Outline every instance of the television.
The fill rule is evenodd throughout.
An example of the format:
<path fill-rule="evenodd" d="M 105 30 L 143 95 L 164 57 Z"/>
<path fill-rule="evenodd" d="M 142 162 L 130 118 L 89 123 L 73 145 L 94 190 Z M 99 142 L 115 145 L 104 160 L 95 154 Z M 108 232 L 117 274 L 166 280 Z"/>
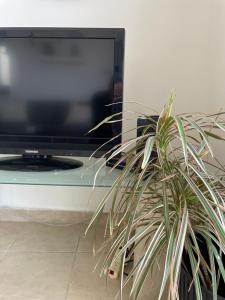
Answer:
<path fill-rule="evenodd" d="M 81 162 L 73 160 L 54 158 L 52 156 L 88 156 L 98 148 L 102 146 L 96 155 L 102 155 L 121 141 L 121 121 L 123 94 L 124 35 L 124 29 L 120 28 L 0 28 L 0 154 L 15 154 L 17 157 L 2 159 L 0 163 L 0 168 L 27 170 L 46 170 L 57 168 L 67 169 L 81 166 Z M 89 131 L 105 118 L 115 113 L 117 122 L 106 124 L 89 133 Z"/>

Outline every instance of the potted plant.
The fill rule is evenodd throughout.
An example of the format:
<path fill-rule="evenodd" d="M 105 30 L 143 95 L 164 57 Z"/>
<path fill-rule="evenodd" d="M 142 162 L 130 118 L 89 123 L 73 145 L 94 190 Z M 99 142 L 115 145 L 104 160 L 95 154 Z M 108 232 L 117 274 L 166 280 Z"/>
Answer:
<path fill-rule="evenodd" d="M 141 136 L 126 141 L 114 148 L 108 157 L 108 161 L 121 153 L 121 157 L 114 167 L 122 161 L 126 161 L 126 165 L 106 195 L 100 202 L 93 216 L 87 229 L 96 226 L 103 214 L 103 210 L 106 202 L 113 201 L 105 223 L 106 228 L 105 240 L 98 252 L 100 256 L 101 274 L 108 274 L 115 262 L 119 263 L 121 282 L 120 296 L 123 296 L 123 287 L 132 280 L 131 294 L 137 299 L 149 275 L 160 257 L 164 254 L 165 260 L 162 265 L 163 271 L 158 298 L 162 298 L 163 292 L 168 291 L 168 299 L 179 299 L 179 287 L 181 280 L 189 280 L 190 290 L 194 288 L 195 299 L 200 300 L 210 291 L 211 299 L 222 299 L 221 289 L 225 281 L 225 264 L 223 257 L 225 250 L 225 170 L 221 163 L 214 157 L 212 146 L 212 140 L 225 141 L 225 126 L 224 113 L 212 114 L 184 114 L 172 115 L 172 108 L 174 97 L 172 94 L 168 103 L 164 108 L 155 124 L 155 135 L 149 134 L 149 125 L 144 125 Z M 140 259 L 134 263 L 132 270 L 125 277 L 124 272 L 126 260 L 132 256 L 142 243 L 143 249 Z M 118 121 L 118 115 L 113 115 L 100 123 L 97 127 L 112 121 Z M 153 152 L 157 151 L 157 158 L 151 156 Z M 152 119 L 149 115 L 144 115 L 148 119 Z"/>

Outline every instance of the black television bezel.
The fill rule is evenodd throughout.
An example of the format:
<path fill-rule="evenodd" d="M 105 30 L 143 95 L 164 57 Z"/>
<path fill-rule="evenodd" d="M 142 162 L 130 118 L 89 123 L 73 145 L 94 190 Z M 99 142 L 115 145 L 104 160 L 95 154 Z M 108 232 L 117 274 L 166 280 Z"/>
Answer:
<path fill-rule="evenodd" d="M 33 27 L 31 28 L 25 27 L 8 27 L 6 28 L 0 28 L 0 38 L 69 38 L 83 38 L 115 39 L 114 58 L 114 92 L 115 90 L 115 83 L 118 79 L 123 87 L 124 61 L 125 28 L 46 28 Z M 27 142 L 19 141 L 20 136 L 8 136 L 4 135 L 4 141 L 1 141 L 1 134 L 0 136 L 0 154 L 10 154 L 21 155 L 31 153 L 40 155 L 71 156 L 88 156 L 94 152 L 97 148 L 105 142 L 103 138 L 101 143 L 88 144 L 86 143 L 66 143 L 66 137 L 64 142 L 57 143 L 53 141 L 55 139 L 50 137 L 52 141 L 50 142 L 41 141 L 41 138 L 45 139 L 45 137 L 38 137 L 39 141 L 32 141 L 32 136 L 22 136 L 27 138 Z M 120 142 L 122 137 L 118 137 L 115 141 L 107 144 L 98 151 L 94 156 L 99 156 L 110 150 L 114 146 Z M 123 88 L 122 88 L 119 95 L 116 97 L 115 102 L 122 103 L 114 106 L 118 111 L 122 111 L 123 107 Z M 122 132 L 122 122 L 116 126 L 119 126 L 120 131 Z"/>

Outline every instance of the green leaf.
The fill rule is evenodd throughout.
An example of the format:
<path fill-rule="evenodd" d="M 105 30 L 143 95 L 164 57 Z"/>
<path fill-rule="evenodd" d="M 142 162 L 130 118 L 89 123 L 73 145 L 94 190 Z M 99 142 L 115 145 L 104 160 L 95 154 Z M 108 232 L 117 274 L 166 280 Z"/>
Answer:
<path fill-rule="evenodd" d="M 93 224 L 96 219 L 98 216 L 102 211 L 106 203 L 112 194 L 113 194 L 114 190 L 114 186 L 118 184 L 116 183 L 119 183 L 120 179 L 120 177 L 118 177 L 111 188 L 110 189 L 100 202 L 98 205 L 98 206 L 93 216 L 92 217 L 90 222 L 89 223 L 85 232 L 86 235 L 88 231 Z"/>
<path fill-rule="evenodd" d="M 158 243 L 153 249 L 151 257 L 149 257 L 149 259 L 146 264 L 145 267 L 144 271 L 141 277 L 138 285 L 135 291 L 134 298 L 135 300 L 138 298 L 141 291 L 143 287 L 148 274 L 150 273 L 151 269 L 154 265 L 155 264 L 158 257 L 159 257 L 160 253 L 163 248 L 165 244 L 165 236 L 161 236 L 161 238 Z"/>
<path fill-rule="evenodd" d="M 126 244 L 129 239 L 131 232 L 133 228 L 133 222 L 136 216 L 137 211 L 138 209 L 138 205 L 140 202 L 140 200 L 147 186 L 151 181 L 153 176 L 158 172 L 152 172 L 150 176 L 146 179 L 137 196 L 135 197 L 136 191 L 137 193 L 137 188 L 140 187 L 140 183 L 143 175 L 144 173 L 144 169 L 139 175 L 137 183 L 136 182 L 135 186 L 131 200 L 135 199 L 134 200 L 132 211 L 127 222 L 126 232 L 124 240 L 124 244 Z M 124 269 L 126 253 L 125 251 L 124 254 L 122 256 L 121 279 L 120 283 L 121 293 L 121 300 L 122 298 L 122 289 L 123 283 Z"/>
<path fill-rule="evenodd" d="M 162 241 L 162 235 L 164 230 L 164 226 L 163 222 L 162 222 L 155 232 L 149 244 L 145 253 L 135 276 L 131 292 L 131 294 L 135 291 L 135 299 L 136 299 L 140 291 L 141 287 L 142 287 L 147 274 L 146 269 L 149 270 L 149 267 L 152 266 L 152 260 L 155 249 L 159 246 Z M 135 290 L 137 286 L 138 286 L 138 290 Z"/>
<path fill-rule="evenodd" d="M 219 269 L 225 283 L 225 270 L 224 265 L 222 260 L 221 255 L 220 256 L 216 248 L 213 244 L 212 242 L 212 249 L 214 256 L 216 259 L 217 263 L 219 267 Z"/>
<path fill-rule="evenodd" d="M 189 184 L 191 188 L 198 198 L 200 202 L 204 208 L 206 212 L 209 216 L 213 223 L 224 244 L 225 244 L 225 229 L 223 225 L 221 224 L 220 220 L 217 215 L 215 211 L 208 200 L 202 192 L 190 177 L 185 174 L 180 168 L 177 168 L 178 170 L 185 179 Z"/>
<path fill-rule="evenodd" d="M 117 259 L 119 257 L 135 242 L 137 243 L 137 241 L 141 238 L 153 227 L 158 223 L 158 220 L 154 221 L 156 222 L 149 223 L 151 224 L 145 227 L 142 231 L 139 229 L 137 229 L 137 233 L 130 239 L 129 240 L 118 252 L 116 256 L 113 258 L 112 263 L 113 264 Z M 161 206 L 162 205 L 158 204 L 150 210 L 149 216 L 151 216 L 157 209 L 161 207 Z"/>
<path fill-rule="evenodd" d="M 222 242 L 220 241 L 215 237 L 215 233 L 213 234 L 212 235 L 210 229 L 208 229 L 208 228 L 204 226 L 196 225 L 195 228 L 195 232 L 200 233 L 205 239 L 210 238 L 220 249 L 223 253 L 225 256 L 225 248 L 224 244 L 220 243 Z"/>
<path fill-rule="evenodd" d="M 175 99 L 175 97 L 174 93 L 171 93 L 167 104 L 165 105 L 163 110 L 160 115 L 159 121 L 158 124 L 160 128 L 164 123 L 171 115 L 173 103 Z"/>
<path fill-rule="evenodd" d="M 142 164 L 141 168 L 144 169 L 146 166 L 148 162 L 151 155 L 152 151 L 155 141 L 155 136 L 151 136 L 147 139 L 144 151 L 144 155 Z"/>
<path fill-rule="evenodd" d="M 112 265 L 112 262 L 110 262 L 110 258 L 116 251 L 121 245 L 124 238 L 124 235 L 126 231 L 126 227 L 116 238 L 113 242 L 112 246 L 111 246 L 106 255 L 104 260 L 103 261 L 101 271 L 101 277 L 105 270 L 106 268 L 107 270 L 107 265 L 108 263 L 108 267 Z"/>
<path fill-rule="evenodd" d="M 187 249 L 191 266 L 193 277 L 195 288 L 196 296 L 197 300 L 202 300 L 202 293 L 200 281 L 198 273 L 195 272 L 197 268 L 197 264 L 196 259 L 193 252 L 191 244 L 188 240 L 187 242 Z"/>
<path fill-rule="evenodd" d="M 195 277 L 199 270 L 200 263 L 201 261 L 200 257 L 201 253 L 200 249 L 198 245 L 197 239 L 194 231 L 192 227 L 192 225 L 189 220 L 188 225 L 188 232 L 189 232 L 193 242 L 196 252 L 198 259 L 196 266 L 195 272 L 192 272 L 193 276 L 194 277 Z M 186 240 L 189 241 L 189 239 Z"/>
<path fill-rule="evenodd" d="M 166 107 L 166 118 L 170 117 L 171 115 L 173 104 L 174 102 L 176 97 L 174 93 L 172 91 L 169 98 L 169 101 Z"/>
<path fill-rule="evenodd" d="M 213 300 L 217 300 L 217 288 L 216 271 L 214 257 L 212 248 L 212 244 L 211 240 L 208 239 L 207 242 L 209 257 L 211 270 L 212 284 L 213 296 Z"/>
<path fill-rule="evenodd" d="M 187 142 L 184 126 L 181 118 L 177 116 L 178 117 L 174 117 L 174 119 L 175 119 L 179 134 L 181 139 L 183 150 L 185 161 L 187 166 L 188 162 L 188 157 L 187 146 Z"/>
<path fill-rule="evenodd" d="M 222 124 L 216 122 L 216 124 L 221 130 L 225 132 L 225 126 Z"/>
<path fill-rule="evenodd" d="M 212 198 L 215 203 L 215 204 L 220 205 L 220 201 L 217 197 L 217 196 L 214 191 L 211 187 L 210 185 L 198 170 L 193 167 L 194 166 L 189 165 L 189 166 L 201 180 L 204 184 L 208 190 Z M 216 207 L 219 216 L 220 216 L 221 221 L 223 224 L 224 227 L 225 225 L 225 220 L 224 213 L 217 205 L 217 209 Z M 210 176 L 207 173 L 208 177 Z"/>
<path fill-rule="evenodd" d="M 172 260 L 175 250 L 175 224 L 173 224 L 168 242 L 165 263 L 162 282 L 158 299 L 160 300 L 162 296 L 164 291 L 170 274 L 172 262 Z"/>
<path fill-rule="evenodd" d="M 185 120 L 191 124 L 199 133 L 202 137 L 206 144 L 212 157 L 213 157 L 213 152 L 208 140 L 208 137 L 204 130 L 193 120 L 184 118 L 186 119 Z"/>
<path fill-rule="evenodd" d="M 225 141 L 225 138 L 222 137 L 218 135 L 208 131 L 204 131 L 206 135 L 210 136 L 211 137 L 216 139 Z"/>
<path fill-rule="evenodd" d="M 188 150 L 194 159 L 201 169 L 205 172 L 207 172 L 206 168 L 203 162 L 198 153 L 190 143 L 187 143 L 187 146 Z"/>
<path fill-rule="evenodd" d="M 173 260 L 174 258 L 174 263 L 173 278 L 174 282 L 175 292 L 178 293 L 178 284 L 180 271 L 181 267 L 181 263 L 184 247 L 185 240 L 187 231 L 188 221 L 188 210 L 186 204 L 183 209 L 181 224 L 178 233 L 178 237 L 176 241 L 176 246 L 174 255 Z"/>
<path fill-rule="evenodd" d="M 91 129 L 88 133 L 90 133 L 99 128 L 99 127 L 113 119 L 115 116 L 118 116 L 122 114 L 121 112 L 117 113 L 116 113 L 112 115 L 107 117 L 102 121 L 95 126 L 95 127 Z"/>
<path fill-rule="evenodd" d="M 163 198 L 162 196 L 163 200 L 163 207 L 165 223 L 167 235 L 167 237 L 169 236 L 170 226 L 169 215 L 168 202 L 167 191 L 167 187 L 165 181 L 163 181 L 162 184 Z"/>
<path fill-rule="evenodd" d="M 136 286 L 143 271 L 144 266 L 145 268 L 146 262 L 148 260 L 152 253 L 153 246 L 156 245 L 159 240 L 159 236 L 163 233 L 164 227 L 164 223 L 162 222 L 158 227 L 155 232 L 146 250 L 142 260 L 135 277 L 131 293 L 132 293 Z"/>

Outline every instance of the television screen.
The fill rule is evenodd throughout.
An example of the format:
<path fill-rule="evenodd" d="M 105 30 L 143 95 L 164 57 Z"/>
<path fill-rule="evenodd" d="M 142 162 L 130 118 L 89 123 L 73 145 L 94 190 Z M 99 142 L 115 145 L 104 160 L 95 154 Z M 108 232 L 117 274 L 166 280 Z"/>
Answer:
<path fill-rule="evenodd" d="M 79 30 L 79 36 L 74 29 L 74 35 L 48 34 L 43 36 L 39 33 L 35 36 L 25 36 L 19 33 L 6 36 L 0 33 L 0 139 L 2 147 L 4 142 L 13 143 L 15 148 L 24 148 L 24 144 L 28 143 L 29 147 L 38 148 L 64 149 L 75 151 L 85 149 L 81 145 L 92 145 L 91 150 L 96 148 L 121 132 L 121 123 L 107 124 L 88 135 L 88 131 L 109 115 L 120 112 L 123 108 L 118 102 L 122 102 L 122 89 L 123 49 L 122 44 L 116 43 L 115 37 L 110 33 L 107 37 L 107 29 L 98 36 L 98 29 L 93 29 L 91 36 L 80 34 L 83 30 Z"/>

